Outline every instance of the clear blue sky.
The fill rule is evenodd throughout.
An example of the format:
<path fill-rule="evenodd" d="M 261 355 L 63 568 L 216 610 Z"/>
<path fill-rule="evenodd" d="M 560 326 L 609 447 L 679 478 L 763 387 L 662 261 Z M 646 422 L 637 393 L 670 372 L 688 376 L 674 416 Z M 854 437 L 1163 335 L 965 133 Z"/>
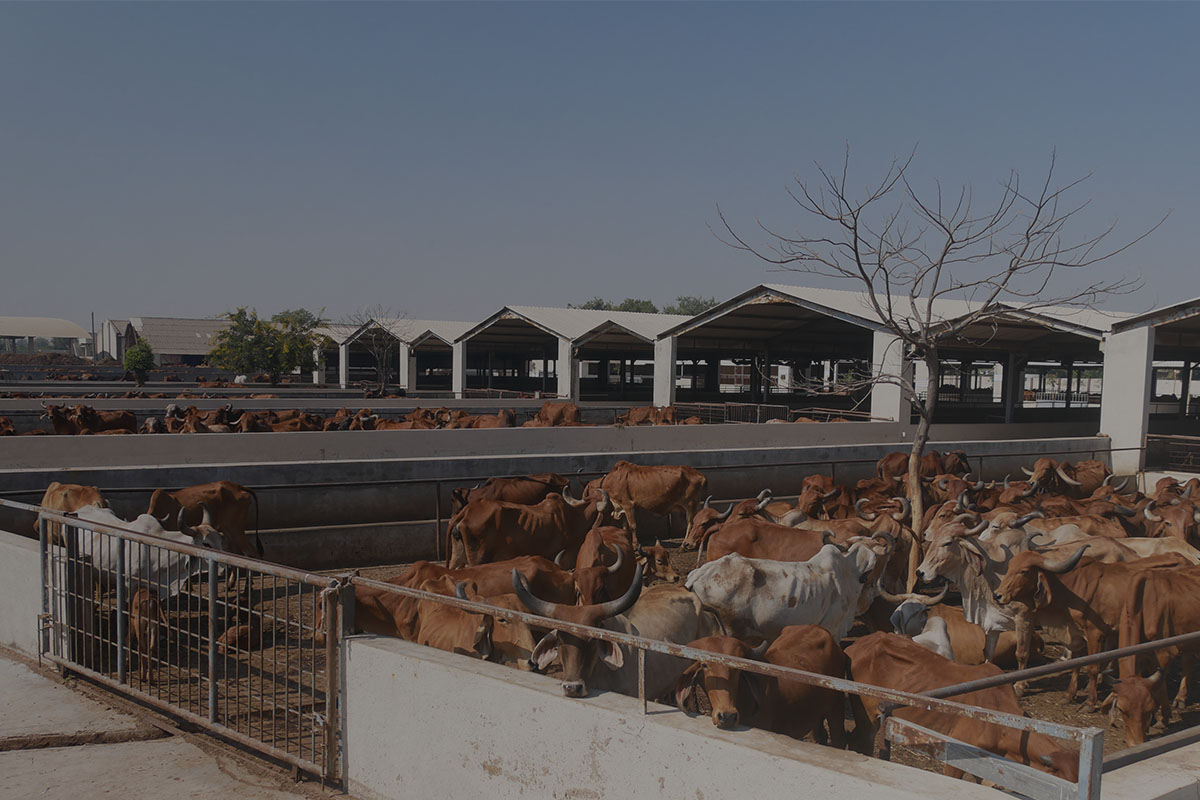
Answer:
<path fill-rule="evenodd" d="M 1149 287 L 1124 305 L 1138 308 L 1200 294 L 1193 235 L 1199 215 L 1200 4 L 746 4 L 6 4 L 0 6 L 0 260 L 4 277 L 0 313 L 63 316 L 79 321 L 136 315 L 214 315 L 243 303 L 268 313 L 287 307 L 325 308 L 332 317 L 379 302 L 421 318 L 479 319 L 505 303 L 560 305 L 599 295 L 669 300 L 682 293 L 726 297 L 757 282 L 789 280 L 719 243 L 708 230 L 718 202 L 736 222 L 794 220 L 784 188 L 794 174 L 811 175 L 813 162 L 836 163 L 848 141 L 863 179 L 918 144 L 915 174 L 990 192 L 1011 167 L 1036 177 L 1056 147 L 1063 177 L 1095 171 L 1087 192 L 1095 198 L 1081 233 L 1116 217 L 1123 231 L 1136 234 L 1171 208 L 1174 215 L 1154 237 L 1105 270 L 1144 273 Z"/>

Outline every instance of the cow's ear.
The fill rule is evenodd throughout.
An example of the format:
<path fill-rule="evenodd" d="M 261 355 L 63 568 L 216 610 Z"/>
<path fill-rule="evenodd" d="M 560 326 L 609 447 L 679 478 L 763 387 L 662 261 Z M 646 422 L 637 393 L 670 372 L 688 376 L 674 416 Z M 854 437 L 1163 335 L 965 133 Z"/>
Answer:
<path fill-rule="evenodd" d="M 620 669 L 623 665 L 623 652 L 619 646 L 614 643 L 606 641 L 597 641 L 598 657 L 610 670 L 614 670 Z"/>
<path fill-rule="evenodd" d="M 484 616 L 476 630 L 473 645 L 474 652 L 486 661 L 492 653 L 492 644 L 491 637 L 493 625 L 493 618 L 489 616 Z"/>
<path fill-rule="evenodd" d="M 1048 607 L 1052 601 L 1052 592 L 1049 582 L 1044 573 L 1039 570 L 1037 591 L 1035 597 L 1035 608 L 1041 608 Z"/>
<path fill-rule="evenodd" d="M 686 711 L 689 700 L 694 702 L 697 713 L 699 709 L 696 693 L 696 685 L 702 673 L 703 663 L 694 663 L 678 678 L 675 690 L 675 703 L 680 709 Z"/>
<path fill-rule="evenodd" d="M 559 644 L 557 631 L 551 631 L 538 642 L 530 656 L 530 661 L 540 672 L 546 669 L 558 658 L 558 648 Z"/>

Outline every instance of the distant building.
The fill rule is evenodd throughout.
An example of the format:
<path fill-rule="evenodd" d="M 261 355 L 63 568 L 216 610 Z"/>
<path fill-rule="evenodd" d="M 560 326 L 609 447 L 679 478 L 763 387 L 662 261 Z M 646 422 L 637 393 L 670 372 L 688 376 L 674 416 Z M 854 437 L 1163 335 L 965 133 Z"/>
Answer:
<path fill-rule="evenodd" d="M 64 319 L 41 317 L 15 317 L 5 316 L 0 318 L 0 352 L 19 353 L 32 353 L 40 351 L 66 352 L 76 356 L 86 345 L 90 335 L 76 323 Z"/>
<path fill-rule="evenodd" d="M 203 363 L 215 344 L 214 337 L 230 323 L 223 319 L 198 319 L 151 317 L 133 317 L 127 322 L 118 347 L 121 353 L 139 341 L 147 341 L 153 350 L 156 363 L 160 365 L 172 364 L 194 366 Z M 106 321 L 105 325 L 121 321 Z M 114 358 L 120 357 L 113 353 Z"/>

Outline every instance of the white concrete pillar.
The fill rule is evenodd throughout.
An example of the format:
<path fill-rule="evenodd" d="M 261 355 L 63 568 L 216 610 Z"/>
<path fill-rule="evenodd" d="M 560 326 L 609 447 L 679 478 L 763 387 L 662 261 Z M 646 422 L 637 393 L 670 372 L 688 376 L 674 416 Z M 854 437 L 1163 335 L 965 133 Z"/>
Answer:
<path fill-rule="evenodd" d="M 992 393 L 992 403 L 1003 403 L 1004 369 L 1004 365 L 999 362 L 993 364 Z"/>
<path fill-rule="evenodd" d="M 892 334 L 885 332 L 874 332 L 873 337 L 872 375 L 876 377 L 886 376 L 894 378 L 901 378 L 911 383 L 913 379 L 913 366 L 903 358 L 904 343 Z M 895 422 L 908 423 L 910 416 L 910 404 L 899 385 L 884 382 L 874 384 L 871 390 L 871 415 L 876 418 L 889 419 Z"/>
<path fill-rule="evenodd" d="M 314 367 L 312 373 L 312 380 L 313 384 L 320 384 L 324 382 L 325 362 L 325 357 L 324 348 L 319 347 L 314 347 L 313 354 Z"/>
<path fill-rule="evenodd" d="M 1155 332 L 1151 325 L 1122 332 L 1110 334 L 1104 342 L 1104 377 L 1102 387 L 1100 433 L 1110 437 L 1112 449 L 1112 468 L 1117 474 L 1133 474 L 1140 470 L 1144 462 L 1142 450 L 1118 450 L 1117 448 L 1143 448 L 1148 427 Z"/>
<path fill-rule="evenodd" d="M 657 406 L 670 406 L 675 402 L 676 392 L 676 372 L 677 340 L 671 336 L 656 340 L 654 348 L 653 393 L 653 404 Z"/>
<path fill-rule="evenodd" d="M 405 376 L 405 388 L 409 391 L 415 391 L 417 380 L 417 358 L 415 353 L 410 346 L 407 361 L 402 362 Z"/>
<path fill-rule="evenodd" d="M 455 398 L 462 399 L 464 394 L 466 375 L 465 355 L 466 341 L 462 341 L 452 344 L 452 390 Z"/>
<path fill-rule="evenodd" d="M 578 366 L 575 360 L 571 341 L 564 338 L 558 338 L 558 352 L 556 363 L 557 387 L 556 391 L 560 398 L 565 399 L 577 400 L 579 395 L 577 378 L 578 372 Z"/>
<path fill-rule="evenodd" d="M 341 344 L 339 347 L 339 384 L 340 388 L 344 389 L 348 388 L 349 375 L 350 348 L 349 344 Z"/>
<path fill-rule="evenodd" d="M 409 344 L 401 341 L 398 345 L 397 384 L 400 388 L 407 390 L 414 388 L 411 378 L 411 348 Z"/>

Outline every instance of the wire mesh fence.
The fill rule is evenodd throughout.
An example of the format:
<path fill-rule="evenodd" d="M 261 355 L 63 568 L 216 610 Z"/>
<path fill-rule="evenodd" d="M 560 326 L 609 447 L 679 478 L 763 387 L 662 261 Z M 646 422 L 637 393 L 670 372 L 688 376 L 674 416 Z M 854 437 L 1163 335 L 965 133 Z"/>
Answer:
<path fill-rule="evenodd" d="M 335 781 L 340 772 L 337 663 L 341 618 L 339 583 L 327 578 L 194 545 L 188 535 L 160 529 L 146 534 L 150 518 L 140 517 L 137 530 L 43 510 L 39 522 L 42 574 L 41 655 L 50 661 L 313 774 Z M 40 509 L 0 500 L 34 512 Z"/>

